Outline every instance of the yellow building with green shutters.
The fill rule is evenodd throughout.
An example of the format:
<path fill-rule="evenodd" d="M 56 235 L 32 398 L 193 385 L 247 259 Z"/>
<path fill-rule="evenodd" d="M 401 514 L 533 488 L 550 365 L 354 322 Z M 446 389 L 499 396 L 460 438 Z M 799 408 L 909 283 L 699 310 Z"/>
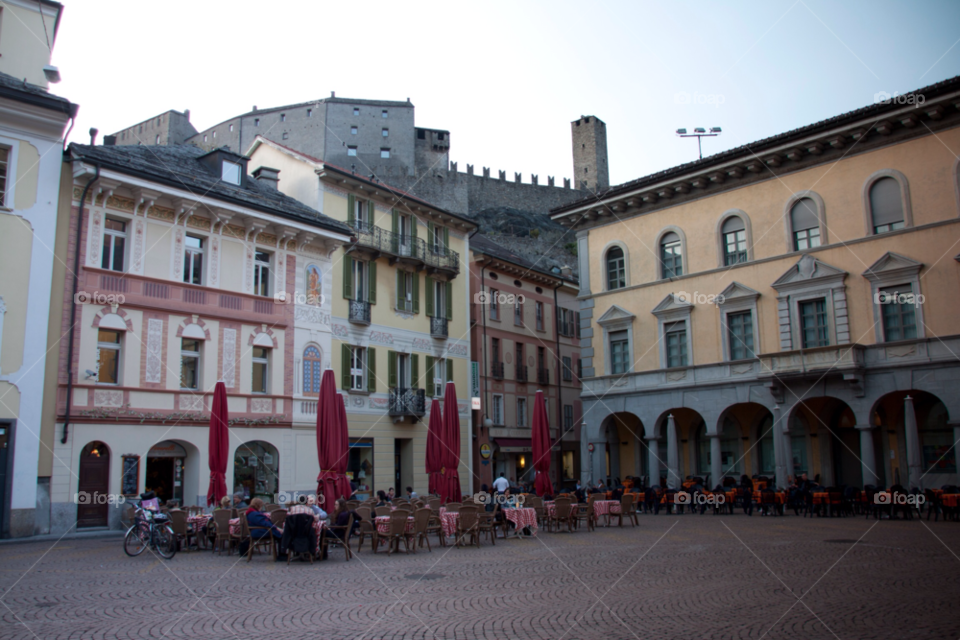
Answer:
<path fill-rule="evenodd" d="M 303 430 L 296 439 L 297 468 L 310 469 L 305 458 L 317 455 L 312 441 L 320 370 L 332 366 L 346 403 L 351 443 L 348 470 L 362 495 L 394 487 L 399 495 L 410 485 L 418 494 L 426 494 L 425 449 L 431 401 L 442 401 L 446 381 L 456 383 L 461 425 L 460 478 L 464 493 L 472 486 L 471 455 L 469 282 L 466 264 L 474 222 L 410 196 L 370 176 L 368 169 L 346 170 L 295 151 L 259 136 L 247 153 L 252 174 L 275 184 L 280 191 L 355 229 L 351 241 L 310 265 L 295 280 L 304 286 L 289 297 L 296 305 L 294 336 L 294 428 Z M 316 486 L 306 470 L 296 478 L 297 490 Z"/>

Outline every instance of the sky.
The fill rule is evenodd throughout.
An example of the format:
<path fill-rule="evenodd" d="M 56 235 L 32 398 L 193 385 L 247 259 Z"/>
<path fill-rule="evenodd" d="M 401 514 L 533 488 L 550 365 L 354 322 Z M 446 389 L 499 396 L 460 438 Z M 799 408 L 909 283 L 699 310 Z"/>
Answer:
<path fill-rule="evenodd" d="M 798 0 L 751 2 L 496 2 L 287 2 L 205 1 L 149 3 L 105 0 L 62 0 L 65 8 L 53 56 L 64 80 L 50 89 L 81 106 L 70 141 L 87 142 L 90 126 L 105 135 L 171 109 L 191 109 L 191 121 L 199 131 L 257 106 L 265 108 L 324 98 L 335 90 L 338 97 L 413 101 L 417 125 L 451 131 L 450 159 L 464 172 L 467 164 L 513 173 L 561 179 L 573 175 L 570 122 L 591 114 L 607 123 L 610 183 L 617 184 L 697 159 L 697 140 L 677 138 L 676 128 L 722 127 L 721 137 L 704 139 L 704 156 L 740 146 L 871 104 L 878 92 L 905 93 L 960 74 L 960 1 Z"/>

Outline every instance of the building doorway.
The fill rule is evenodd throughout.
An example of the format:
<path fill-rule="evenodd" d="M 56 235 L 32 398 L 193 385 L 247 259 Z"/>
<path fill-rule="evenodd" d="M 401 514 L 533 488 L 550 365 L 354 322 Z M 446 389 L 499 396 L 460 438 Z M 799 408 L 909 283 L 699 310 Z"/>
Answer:
<path fill-rule="evenodd" d="M 153 446 L 148 453 L 147 461 L 145 491 L 154 491 L 161 502 L 176 500 L 183 506 L 183 477 L 184 465 L 187 454 L 182 446 L 172 441 L 162 441 Z"/>
<path fill-rule="evenodd" d="M 79 470 L 77 528 L 108 527 L 108 505 L 110 451 L 103 442 L 95 441 L 86 445 L 81 452 Z"/>

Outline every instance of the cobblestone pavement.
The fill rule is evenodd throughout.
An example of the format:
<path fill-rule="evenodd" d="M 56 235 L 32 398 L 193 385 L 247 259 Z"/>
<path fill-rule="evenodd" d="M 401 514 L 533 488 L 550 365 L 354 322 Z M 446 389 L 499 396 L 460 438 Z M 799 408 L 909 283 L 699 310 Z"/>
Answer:
<path fill-rule="evenodd" d="M 640 526 L 561 534 L 542 534 L 534 540 L 499 540 L 495 547 L 457 549 L 448 547 L 399 556 L 372 555 L 367 547 L 349 563 L 338 553 L 326 562 L 285 566 L 260 555 L 250 563 L 208 552 L 182 553 L 169 562 L 152 557 L 127 558 L 117 538 L 0 546 L 0 639 L 53 640 L 62 638 L 325 639 L 499 639 L 800 638 L 805 639 L 960 638 L 960 523 L 788 517 L 685 515 L 640 516 Z"/>

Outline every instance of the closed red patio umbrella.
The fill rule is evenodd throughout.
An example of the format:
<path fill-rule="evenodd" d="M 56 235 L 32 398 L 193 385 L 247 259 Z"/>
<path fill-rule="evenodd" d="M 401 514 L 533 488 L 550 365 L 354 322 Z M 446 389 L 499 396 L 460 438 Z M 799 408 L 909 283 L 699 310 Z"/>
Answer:
<path fill-rule="evenodd" d="M 426 449 L 425 469 L 428 475 L 428 492 L 432 495 L 440 495 L 441 470 L 443 466 L 443 447 L 442 442 L 443 420 L 439 401 L 433 400 L 431 404 L 431 411 L 428 426 Z"/>
<path fill-rule="evenodd" d="M 208 461 L 210 472 L 210 481 L 207 496 L 207 506 L 219 505 L 220 500 L 227 495 L 225 476 L 228 460 L 229 439 L 228 426 L 228 410 L 225 383 L 219 380 L 215 386 L 212 403 L 209 430 Z"/>
<path fill-rule="evenodd" d="M 445 391 L 443 413 L 442 444 L 443 466 L 441 470 L 440 495 L 442 502 L 460 502 L 462 498 L 458 472 L 460 457 L 460 426 L 457 400 L 454 382 L 447 382 Z"/>
<path fill-rule="evenodd" d="M 536 474 L 534 487 L 537 496 L 553 495 L 552 483 L 549 478 L 549 473 L 551 465 L 551 443 L 549 431 L 548 415 L 542 390 L 536 391 L 532 422 L 532 444 L 533 464 Z"/>
<path fill-rule="evenodd" d="M 345 422 L 345 411 L 342 398 L 337 392 L 333 371 L 329 368 L 323 372 L 318 399 L 316 432 L 319 469 L 317 493 L 321 505 L 325 511 L 333 510 L 336 498 L 349 494 L 349 482 L 340 470 L 342 462 L 344 470 L 346 465 L 348 441 L 344 440 L 344 431 L 341 427 L 341 414 Z M 343 489 L 345 481 L 347 489 Z"/>
<path fill-rule="evenodd" d="M 338 489 L 338 494 L 343 496 L 349 499 L 353 492 L 350 480 L 346 475 L 349 459 L 349 431 L 344 399 L 342 394 L 337 394 L 340 429 L 341 448 L 342 454 L 338 457 L 335 467 L 339 475 L 338 482 L 340 483 Z"/>

